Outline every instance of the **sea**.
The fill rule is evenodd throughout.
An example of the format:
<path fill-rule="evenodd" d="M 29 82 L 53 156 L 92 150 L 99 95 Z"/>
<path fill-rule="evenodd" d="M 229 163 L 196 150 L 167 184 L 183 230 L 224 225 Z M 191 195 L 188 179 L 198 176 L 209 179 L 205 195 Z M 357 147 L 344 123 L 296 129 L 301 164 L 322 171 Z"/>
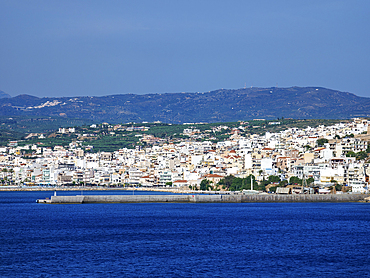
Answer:
<path fill-rule="evenodd" d="M 36 203 L 36 199 L 49 197 L 55 193 L 48 191 L 24 192 L 0 192 L 0 277 L 370 277 L 370 203 L 220 203 L 208 204 L 188 203 L 95 204 L 76 204 L 56 205 Z M 121 191 L 105 191 L 101 192 L 57 192 L 58 195 L 95 194 L 160 194 L 164 193 Z"/>

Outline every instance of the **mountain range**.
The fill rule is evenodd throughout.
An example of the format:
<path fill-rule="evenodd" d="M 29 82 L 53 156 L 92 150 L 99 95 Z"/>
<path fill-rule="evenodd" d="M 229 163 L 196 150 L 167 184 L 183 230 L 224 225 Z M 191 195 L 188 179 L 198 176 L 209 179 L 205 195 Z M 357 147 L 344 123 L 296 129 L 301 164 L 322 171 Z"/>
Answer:
<path fill-rule="evenodd" d="M 11 96 L 3 91 L 0 91 L 0 99 L 3 98 L 11 98 Z"/>
<path fill-rule="evenodd" d="M 285 118 L 306 119 L 345 119 L 353 117 L 370 117 L 370 98 L 356 96 L 356 94 L 318 87 L 300 87 L 280 88 L 265 88 L 222 89 L 201 93 L 179 93 L 145 94 L 141 95 L 133 94 L 125 94 L 96 97 L 45 97 L 41 98 L 29 95 L 19 95 L 15 97 L 8 97 L 5 93 L 0 95 L 0 116 L 13 116 L 17 115 L 45 117 L 60 117 L 88 119 L 98 122 L 106 121 L 112 123 L 139 122 L 145 121 L 149 122 L 160 121 L 168 123 L 201 122 L 229 122 L 241 120 L 249 120 L 258 118 L 269 119 Z"/>

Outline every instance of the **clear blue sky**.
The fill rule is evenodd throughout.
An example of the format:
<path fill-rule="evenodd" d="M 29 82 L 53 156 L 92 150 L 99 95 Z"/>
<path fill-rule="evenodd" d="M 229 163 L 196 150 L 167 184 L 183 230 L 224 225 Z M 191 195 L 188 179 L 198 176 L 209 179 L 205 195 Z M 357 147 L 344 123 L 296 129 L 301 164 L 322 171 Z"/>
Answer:
<path fill-rule="evenodd" d="M 110 94 L 168 92 L 202 92 L 222 88 L 263 87 L 320 86 L 370 97 L 370 1 L 366 0 L 278 0 L 230 0 L 226 1 L 210 0 L 168 0 L 132 0 L 78 1 L 0 0 L 0 89 L 13 96 L 24 94 L 39 96 L 97 96 Z"/>

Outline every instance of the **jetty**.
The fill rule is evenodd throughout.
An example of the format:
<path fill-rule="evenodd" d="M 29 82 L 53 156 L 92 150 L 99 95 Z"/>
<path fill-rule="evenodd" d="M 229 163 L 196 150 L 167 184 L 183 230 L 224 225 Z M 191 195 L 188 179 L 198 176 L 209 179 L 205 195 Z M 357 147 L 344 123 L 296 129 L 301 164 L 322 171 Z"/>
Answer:
<path fill-rule="evenodd" d="M 209 195 L 205 194 L 181 195 L 174 195 L 169 195 L 86 195 L 64 196 L 52 196 L 46 199 L 38 199 L 37 202 L 47 204 L 81 204 L 104 203 L 265 203 L 276 202 L 280 203 L 301 202 L 366 202 L 370 195 L 368 194 L 293 194 L 289 195 L 269 194 L 230 194 L 213 194 Z"/>

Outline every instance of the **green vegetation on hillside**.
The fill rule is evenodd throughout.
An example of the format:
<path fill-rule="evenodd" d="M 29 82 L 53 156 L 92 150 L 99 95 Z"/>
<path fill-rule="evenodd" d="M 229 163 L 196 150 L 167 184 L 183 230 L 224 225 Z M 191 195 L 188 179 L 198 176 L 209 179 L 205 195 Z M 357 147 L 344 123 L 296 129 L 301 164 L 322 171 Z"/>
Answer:
<path fill-rule="evenodd" d="M 356 117 L 367 117 L 370 105 L 370 98 L 360 97 L 352 94 L 319 87 L 261 88 L 253 87 L 233 90 L 223 89 L 200 93 L 181 93 L 147 94 L 140 95 L 130 94 L 111 95 L 98 97 L 76 97 L 42 98 L 26 95 L 20 95 L 14 98 L 0 98 L 0 115 L 10 117 L 14 115 L 41 117 L 60 117 L 78 119 L 89 119 L 95 122 L 125 123 L 129 122 L 158 121 L 180 124 L 186 122 L 234 122 L 240 120 L 249 121 L 257 118 L 261 118 L 270 120 L 283 117 L 288 118 L 303 119 L 322 118 L 331 119 L 335 118 L 342 119 Z"/>
<path fill-rule="evenodd" d="M 72 119 L 61 117 L 46 117 L 24 116 L 14 116 L 8 117 L 4 116 L 0 116 L 0 129 L 4 129 L 18 132 L 26 134 L 27 133 L 36 133 L 53 132 L 61 127 L 71 127 L 85 125 L 93 123 L 91 120 L 81 119 Z"/>
<path fill-rule="evenodd" d="M 16 141 L 20 140 L 24 138 L 24 133 L 19 132 L 17 131 L 4 129 L 0 129 L 0 146 L 4 146 L 8 144 L 10 140 L 11 141 Z"/>
<path fill-rule="evenodd" d="M 105 151 L 113 151 L 123 148 L 134 148 L 137 146 L 146 146 L 155 144 L 174 143 L 184 140 L 208 141 L 217 142 L 227 140 L 231 135 L 248 136 L 251 134 L 257 134 L 261 135 L 267 132 L 278 132 L 293 127 L 297 128 L 316 127 L 319 125 L 332 125 L 342 120 L 312 120 L 278 119 L 274 121 L 256 120 L 245 122 L 210 123 L 178 124 L 154 123 L 130 123 L 113 125 L 106 123 L 92 126 L 83 120 L 28 118 L 17 117 L 10 119 L 11 118 L 3 119 L 2 126 L 7 126 L 8 130 L 0 130 L 0 143 L 3 147 L 11 140 L 17 140 L 19 145 L 35 144 L 41 147 L 53 147 L 57 145 L 66 146 L 73 142 L 82 147 L 87 148 L 92 152 Z M 58 132 L 59 127 L 74 127 L 74 132 L 70 133 L 67 129 L 64 134 Z M 31 132 L 36 133 L 26 139 L 23 138 Z M 142 140 L 148 135 L 152 135 L 151 140 Z M 184 134 L 184 130 L 189 131 Z M 42 135 L 40 131 L 44 131 Z"/>

